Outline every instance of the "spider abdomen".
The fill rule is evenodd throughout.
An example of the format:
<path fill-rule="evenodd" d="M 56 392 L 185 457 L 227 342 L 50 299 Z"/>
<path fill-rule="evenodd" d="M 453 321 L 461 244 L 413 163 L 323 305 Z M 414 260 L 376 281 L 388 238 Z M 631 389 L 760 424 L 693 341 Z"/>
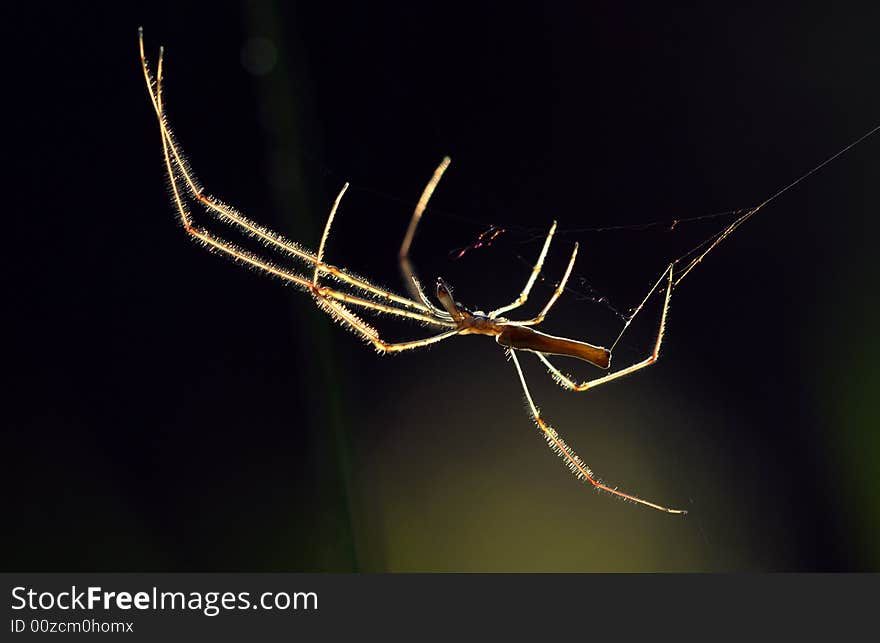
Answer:
<path fill-rule="evenodd" d="M 598 347 L 584 342 L 548 335 L 524 326 L 511 326 L 505 327 L 496 339 L 499 344 L 516 349 L 533 351 L 548 354 L 553 354 L 573 357 L 581 359 L 606 370 L 610 365 L 610 351 L 602 347 Z"/>

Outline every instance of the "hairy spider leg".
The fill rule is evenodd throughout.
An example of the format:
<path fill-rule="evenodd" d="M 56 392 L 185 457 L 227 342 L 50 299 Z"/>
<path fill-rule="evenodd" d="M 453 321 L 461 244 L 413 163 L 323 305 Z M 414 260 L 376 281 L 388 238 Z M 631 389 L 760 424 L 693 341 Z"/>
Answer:
<path fill-rule="evenodd" d="M 451 162 L 450 157 L 444 157 L 424 189 L 414 210 L 399 250 L 399 261 L 404 280 L 412 296 L 422 301 L 425 305 L 430 306 L 437 315 L 449 315 L 444 311 L 439 309 L 429 301 L 422 290 L 413 265 L 409 257 L 409 253 L 416 231 L 429 202 L 440 180 Z M 540 253 L 525 286 L 516 300 L 510 304 L 492 311 L 487 315 L 491 319 L 496 319 L 500 315 L 520 307 L 525 304 L 534 285 L 540 273 L 557 227 L 557 222 L 553 221 Z"/>
<path fill-rule="evenodd" d="M 332 299 L 332 295 L 328 296 L 327 290 L 319 285 L 320 272 L 319 267 L 322 262 L 327 240 L 338 208 L 342 198 L 348 186 L 347 182 L 340 191 L 333 204 L 325 224 L 316 259 L 316 265 L 309 288 L 318 307 L 344 326 L 371 342 L 378 352 L 383 353 L 400 352 L 425 346 L 442 341 L 458 334 L 460 330 L 455 323 L 436 320 L 434 324 L 453 327 L 448 331 L 423 339 L 394 343 L 389 343 L 381 339 L 377 330 L 361 319 L 341 303 Z"/>
<path fill-rule="evenodd" d="M 143 31 L 139 28 L 139 47 L 141 63 L 151 101 L 158 117 L 160 129 L 167 146 L 166 151 L 175 159 L 173 163 L 192 196 L 196 200 L 212 215 L 229 224 L 236 225 L 247 234 L 257 238 L 265 244 L 309 265 L 316 264 L 315 256 L 303 247 L 252 221 L 218 199 L 204 193 L 204 188 L 200 185 L 183 154 L 168 124 L 163 102 L 161 89 L 164 48 L 160 48 L 156 80 L 152 78 L 144 51 Z M 411 309 L 427 312 L 424 305 L 393 293 L 347 271 L 328 264 L 322 264 L 320 268 L 321 272 L 330 275 L 337 280 L 369 293 L 375 297 L 386 300 Z"/>
<path fill-rule="evenodd" d="M 514 301 L 507 305 L 491 311 L 488 315 L 490 319 L 494 319 L 505 313 L 523 306 L 527 302 L 530 293 L 541 271 L 554 235 L 558 223 L 554 220 L 548 233 L 537 260 L 533 267 L 529 277 L 525 285 L 520 294 Z M 577 250 L 575 246 L 575 255 Z"/>
<path fill-rule="evenodd" d="M 448 313 L 432 304 L 423 291 L 415 270 L 409 258 L 409 253 L 417 227 L 438 184 L 451 162 L 451 158 L 447 156 L 442 159 L 424 188 L 415 207 L 399 250 L 398 257 L 403 280 L 412 297 L 419 300 L 432 309 L 434 313 L 448 319 Z"/>
<path fill-rule="evenodd" d="M 514 322 L 510 323 L 520 326 L 533 326 L 541 323 L 558 300 L 562 294 L 571 275 L 577 256 L 579 245 L 575 243 L 571 256 L 564 274 L 545 306 L 537 316 L 529 320 Z"/>
<path fill-rule="evenodd" d="M 170 129 L 167 125 L 162 99 L 163 49 L 160 48 L 156 80 L 151 77 L 143 50 L 142 31 L 139 39 L 142 66 L 151 100 L 158 118 L 162 137 L 164 162 L 172 192 L 172 197 L 185 230 L 212 250 L 230 257 L 234 260 L 280 278 L 289 283 L 308 290 L 311 282 L 303 276 L 281 267 L 215 235 L 202 227 L 195 225 L 178 186 L 178 177 L 182 175 L 192 191 L 197 187 L 182 155 L 176 151 Z M 437 326 L 453 327 L 452 323 L 437 319 L 433 315 L 401 309 L 328 288 L 324 290 L 325 296 L 353 305 L 370 309 L 378 313 L 385 313 L 413 319 Z M 395 303 L 404 302 L 411 308 L 429 311 L 423 306 L 383 290 L 363 280 L 351 277 L 346 272 L 315 260 L 314 256 L 306 254 L 312 264 L 319 268 L 321 272 L 346 281 L 353 286 L 374 294 L 386 293 L 386 299 Z M 281 239 L 276 233 L 259 228 L 272 238 Z M 247 220 L 237 215 L 241 222 Z"/>
<path fill-rule="evenodd" d="M 635 316 L 650 296 L 661 285 L 664 278 L 667 282 L 665 290 L 665 296 L 658 331 L 652 353 L 648 357 L 637 363 L 606 375 L 579 383 L 566 376 L 556 367 L 550 361 L 543 353 L 536 353 L 538 357 L 544 364 L 557 383 L 564 388 L 579 392 L 584 391 L 620 378 L 652 365 L 659 359 L 660 350 L 665 331 L 667 315 L 673 288 L 673 266 L 670 265 L 636 311 Z M 615 345 L 623 333 L 622 331 Z"/>
<path fill-rule="evenodd" d="M 553 451 L 560 455 L 568 467 L 577 478 L 585 481 L 597 489 L 626 500 L 663 512 L 675 514 L 687 514 L 686 510 L 669 508 L 610 487 L 596 478 L 592 470 L 574 452 L 564 441 L 553 427 L 544 420 L 534 402 L 530 392 L 522 369 L 514 350 L 508 348 L 507 353 L 515 367 L 532 416 L 541 431 L 544 438 Z"/>

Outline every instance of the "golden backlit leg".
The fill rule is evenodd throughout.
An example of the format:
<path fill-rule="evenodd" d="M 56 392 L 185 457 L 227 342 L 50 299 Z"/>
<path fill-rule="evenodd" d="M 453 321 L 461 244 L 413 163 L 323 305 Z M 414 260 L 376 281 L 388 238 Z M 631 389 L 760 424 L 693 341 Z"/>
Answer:
<path fill-rule="evenodd" d="M 386 343 L 379 336 L 378 332 L 357 316 L 344 305 L 329 298 L 331 295 L 319 287 L 320 274 L 319 267 L 322 263 L 327 240 L 337 211 L 342 198 L 349 184 L 345 184 L 336 197 L 324 227 L 316 259 L 315 267 L 309 288 L 319 308 L 341 323 L 346 327 L 370 341 L 380 353 L 395 352 L 400 352 L 417 348 L 441 341 L 460 332 L 454 323 L 449 324 L 454 329 L 433 337 L 400 343 Z"/>
<path fill-rule="evenodd" d="M 142 68 L 151 101 L 158 119 L 166 155 L 170 155 L 171 163 L 167 164 L 175 168 L 177 173 L 183 180 L 192 198 L 200 203 L 209 213 L 223 221 L 237 226 L 248 235 L 256 238 L 266 245 L 275 249 L 310 266 L 316 265 L 315 256 L 303 247 L 266 228 L 259 225 L 216 198 L 205 194 L 178 145 L 168 124 L 164 109 L 162 94 L 163 49 L 160 48 L 156 80 L 152 79 L 144 52 L 143 33 L 139 30 L 139 45 Z M 377 298 L 392 302 L 410 309 L 427 312 L 427 308 L 419 302 L 402 297 L 339 268 L 328 264 L 320 264 L 321 274 L 327 274 L 337 280 L 364 291 Z"/>
<path fill-rule="evenodd" d="M 534 285 L 541 271 L 545 260 L 557 226 L 557 222 L 553 221 L 538 258 L 524 287 L 517 299 L 505 306 L 491 311 L 488 315 L 492 320 L 505 313 L 520 307 L 525 304 Z"/>
<path fill-rule="evenodd" d="M 673 286 L 673 267 L 670 266 L 639 307 L 632 317 L 634 317 L 665 277 L 667 282 L 663 307 L 657 335 L 652 353 L 646 358 L 638 363 L 609 374 L 583 382 L 577 383 L 557 369 L 543 353 L 536 353 L 553 377 L 555 381 L 565 388 L 579 392 L 588 390 L 620 378 L 652 365 L 659 359 L 660 350 L 665 331 L 667 317 Z M 622 332 L 615 344 L 623 333 Z"/>
<path fill-rule="evenodd" d="M 532 398 L 521 367 L 514 350 L 508 350 L 507 352 L 515 367 L 518 375 L 531 413 L 543 436 L 552 450 L 562 457 L 567 466 L 577 478 L 586 482 L 595 488 L 621 498 L 659 511 L 676 514 L 687 514 L 686 510 L 672 509 L 640 498 L 608 486 L 597 479 L 592 471 L 571 449 L 558 434 L 541 416 Z"/>
<path fill-rule="evenodd" d="M 315 301 L 321 309 L 345 327 L 369 341 L 379 353 L 393 353 L 406 351 L 434 344 L 459 334 L 459 329 L 453 329 L 437 335 L 422 339 L 396 343 L 387 343 L 380 338 L 377 331 L 341 304 L 329 299 L 318 297 Z"/>
<path fill-rule="evenodd" d="M 530 326 L 540 324 L 545 318 L 551 309 L 555 304 L 563 292 L 571 275 L 576 259 L 579 245 L 575 243 L 574 248 L 565 272 L 563 276 L 547 303 L 538 316 L 529 320 L 518 322 L 511 322 L 516 325 L 521 326 Z"/>
<path fill-rule="evenodd" d="M 444 157 L 435 170 L 431 178 L 426 185 L 416 205 L 400 247 L 398 257 L 403 280 L 411 296 L 429 307 L 437 314 L 446 315 L 445 311 L 436 308 L 430 301 L 422 290 L 414 268 L 409 258 L 409 253 L 415 233 L 429 201 L 433 194 L 440 180 L 452 161 L 449 157 Z"/>

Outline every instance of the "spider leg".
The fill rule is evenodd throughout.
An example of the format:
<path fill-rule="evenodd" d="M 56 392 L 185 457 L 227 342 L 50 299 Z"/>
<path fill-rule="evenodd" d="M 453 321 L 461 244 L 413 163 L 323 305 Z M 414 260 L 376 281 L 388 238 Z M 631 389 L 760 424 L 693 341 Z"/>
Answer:
<path fill-rule="evenodd" d="M 576 259 L 579 245 L 575 243 L 573 251 L 565 272 L 563 276 L 547 303 L 541 311 L 536 317 L 529 320 L 518 322 L 510 322 L 514 325 L 523 326 L 530 326 L 540 324 L 545 318 L 551 309 L 555 304 L 563 292 L 571 275 Z"/>
<path fill-rule="evenodd" d="M 433 313 L 451 319 L 447 312 L 436 307 L 425 294 L 409 257 L 409 252 L 418 226 L 430 199 L 451 161 L 450 157 L 444 157 L 435 170 L 431 178 L 426 185 L 416 205 L 400 247 L 398 256 L 403 280 L 411 296 L 430 308 Z"/>
<path fill-rule="evenodd" d="M 218 200 L 204 195 L 204 190 L 195 177 L 179 146 L 168 124 L 163 101 L 163 72 L 164 48 L 160 47 L 155 81 L 150 73 L 144 52 L 142 31 L 139 31 L 139 40 L 141 63 L 150 98 L 158 119 L 163 139 L 163 145 L 172 159 L 178 175 L 182 178 L 191 196 L 202 204 L 210 212 L 226 222 L 238 224 L 246 233 L 259 238 L 268 244 L 274 244 L 287 253 L 310 263 L 314 263 L 314 257 L 295 243 L 288 241 L 251 221 Z"/>
<path fill-rule="evenodd" d="M 372 344 L 378 352 L 383 354 L 401 352 L 434 344 L 459 334 L 460 330 L 456 328 L 427 338 L 395 343 L 383 341 L 375 329 L 358 317 L 342 304 L 320 295 L 315 296 L 318 307 L 344 326 L 361 336 Z"/>
<path fill-rule="evenodd" d="M 187 233 L 200 241 L 213 250 L 223 253 L 237 261 L 243 262 L 275 276 L 279 277 L 296 286 L 306 288 L 310 287 L 310 282 L 301 276 L 274 265 L 259 258 L 255 255 L 217 237 L 206 230 L 193 224 L 192 217 L 180 193 L 175 174 L 167 138 L 163 135 L 162 139 L 164 160 L 172 192 L 172 197 L 178 211 L 180 219 Z M 161 100 L 157 83 L 157 94 L 153 99 L 154 103 L 161 114 Z M 161 74 L 161 55 L 160 53 L 159 71 Z"/>
<path fill-rule="evenodd" d="M 319 287 L 320 272 L 319 267 L 322 263 L 327 240 L 337 211 L 342 198 L 348 187 L 347 182 L 342 188 L 334 201 L 326 221 L 316 257 L 315 267 L 309 288 L 318 307 L 348 328 L 370 341 L 380 353 L 395 352 L 400 352 L 417 348 L 438 342 L 448 338 L 460 332 L 456 324 L 449 322 L 452 330 L 424 339 L 398 343 L 388 343 L 382 340 L 376 330 L 361 319 L 341 303 L 331 299 L 333 291 Z M 428 318 L 430 322 L 442 325 L 448 323 Z"/>
<path fill-rule="evenodd" d="M 434 316 L 391 307 L 376 302 L 372 302 L 332 289 L 319 286 L 321 272 L 320 268 L 323 264 L 323 258 L 327 240 L 337 211 L 343 197 L 350 184 L 345 183 L 333 203 L 322 234 L 316 259 L 310 289 L 316 299 L 326 300 L 332 299 L 368 308 L 380 312 L 384 312 L 419 320 L 432 325 L 451 328 L 455 328 L 456 324 L 450 320 L 438 319 Z M 357 319 L 345 306 L 338 304 L 330 309 L 344 319 L 344 314 L 335 308 L 340 308 Z"/>
<path fill-rule="evenodd" d="M 331 299 L 348 304 L 368 309 L 376 313 L 385 313 L 400 317 L 416 320 L 429 325 L 450 328 L 457 327 L 454 322 L 443 319 L 439 319 L 434 316 L 398 308 L 358 297 L 345 292 L 321 286 L 317 289 L 322 297 Z"/>
<path fill-rule="evenodd" d="M 650 508 L 669 513 L 680 514 L 687 514 L 686 510 L 669 508 L 643 499 L 608 486 L 597 479 L 593 472 L 574 452 L 559 435 L 541 416 L 533 400 L 526 382 L 525 377 L 514 350 L 508 349 L 507 353 L 513 362 L 518 375 L 531 413 L 543 436 L 552 450 L 562 457 L 567 466 L 578 479 L 585 481 L 597 489 L 621 498 Z"/>
<path fill-rule="evenodd" d="M 238 227 L 246 234 L 257 238 L 264 244 L 308 265 L 316 265 L 315 256 L 303 247 L 254 222 L 221 201 L 205 193 L 188 164 L 168 124 L 162 97 L 163 48 L 160 48 L 156 79 L 150 74 L 144 51 L 143 32 L 139 30 L 139 45 L 142 68 L 150 98 L 158 119 L 165 152 L 173 161 L 165 165 L 175 168 L 176 175 L 180 177 L 192 198 L 199 202 L 209 213 L 224 222 Z M 425 312 L 431 310 L 419 302 L 407 299 L 332 265 L 320 264 L 319 268 L 322 274 L 327 274 L 337 280 L 364 291 L 377 298 L 414 310 Z M 181 212 L 183 225 L 191 223 L 190 212 Z"/>
<path fill-rule="evenodd" d="M 216 236 L 199 226 L 191 225 L 185 230 L 193 237 L 213 250 L 225 255 L 236 261 L 250 266 L 305 290 L 311 290 L 313 286 L 312 282 L 301 275 L 291 272 Z M 417 320 L 430 325 L 451 328 L 456 324 L 433 318 L 423 314 L 396 308 L 373 301 L 364 299 L 326 287 L 319 287 L 319 293 L 322 299 L 335 300 L 381 313 Z"/>
<path fill-rule="evenodd" d="M 620 378 L 652 365 L 659 359 L 660 350 L 665 331 L 666 320 L 673 288 L 673 266 L 670 265 L 629 320 L 631 321 L 644 305 L 650 295 L 654 293 L 665 278 L 667 282 L 663 307 L 655 343 L 652 352 L 648 357 L 637 363 L 606 375 L 579 383 L 576 382 L 556 368 L 543 353 L 537 352 L 538 358 L 542 361 L 557 383 L 564 388 L 579 392 L 584 391 Z M 628 327 L 629 321 L 612 346 L 616 345 L 621 337 Z"/>
<path fill-rule="evenodd" d="M 279 278 L 295 286 L 312 291 L 313 283 L 302 276 L 287 270 L 263 259 L 252 253 L 222 239 L 198 226 L 191 225 L 186 229 L 190 235 L 213 250 L 226 255 L 234 260 L 248 265 L 268 274 Z M 335 302 L 339 301 L 365 308 L 376 312 L 389 314 L 416 320 L 435 326 L 454 328 L 455 324 L 410 311 L 399 309 L 328 288 L 318 287 L 319 298 L 323 301 L 331 300 L 333 310 L 341 309 L 347 311 L 349 316 L 359 319 L 344 306 Z M 371 328 L 361 320 L 361 324 L 367 329 Z M 402 350 L 385 347 L 381 350 Z M 376 346 L 388 346 L 380 341 Z M 434 342 L 429 340 L 426 344 Z"/>
<path fill-rule="evenodd" d="M 312 281 L 313 285 L 317 289 L 320 276 L 320 269 L 326 244 L 336 212 L 343 197 L 350 184 L 346 182 L 340 190 L 332 205 L 329 215 L 325 223 L 316 258 Z"/>
<path fill-rule="evenodd" d="M 212 234 L 199 226 L 189 225 L 186 229 L 189 234 L 213 250 L 268 274 L 279 278 L 305 290 L 311 290 L 313 286 L 312 282 L 302 276 L 280 267 Z M 322 299 L 330 299 L 365 308 L 374 311 L 417 320 L 431 325 L 443 327 L 455 327 L 454 323 L 436 319 L 426 315 L 385 305 L 378 302 L 367 300 L 325 287 L 319 287 L 319 292 Z M 172 184 L 172 191 L 177 190 Z"/>
<path fill-rule="evenodd" d="M 490 319 L 494 319 L 503 313 L 513 310 L 520 307 L 525 304 L 541 270 L 545 260 L 557 226 L 557 222 L 553 221 L 544 243 L 542 249 L 527 281 L 519 296 L 512 303 L 494 310 L 487 314 Z"/>
<path fill-rule="evenodd" d="M 298 287 L 311 290 L 314 284 L 303 276 L 281 267 L 233 244 L 220 238 L 201 227 L 194 224 L 192 216 L 182 196 L 178 185 L 179 175 L 175 170 L 175 158 L 169 151 L 170 140 L 163 135 L 163 154 L 167 173 L 172 192 L 172 198 L 178 211 L 180 219 L 187 233 L 211 249 L 285 281 Z M 327 288 L 320 288 L 322 296 L 344 301 L 349 304 L 367 308 L 377 312 L 390 314 L 414 319 L 437 326 L 450 327 L 455 325 L 421 313 L 397 308 L 351 295 Z M 161 109 L 161 87 L 157 84 L 156 102 Z M 334 205 L 334 212 L 344 192 L 344 188 Z M 159 70 L 161 71 L 161 57 Z"/>

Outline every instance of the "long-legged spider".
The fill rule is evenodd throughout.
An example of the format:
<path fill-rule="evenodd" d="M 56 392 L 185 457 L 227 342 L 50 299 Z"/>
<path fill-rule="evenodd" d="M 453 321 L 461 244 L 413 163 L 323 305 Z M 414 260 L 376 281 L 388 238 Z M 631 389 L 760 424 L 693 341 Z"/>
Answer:
<path fill-rule="evenodd" d="M 551 448 L 560 455 L 574 475 L 597 489 L 626 500 L 668 513 L 687 514 L 685 510 L 669 508 L 621 491 L 600 481 L 542 416 L 533 400 L 517 355 L 518 350 L 536 354 L 561 386 L 574 391 L 583 391 L 625 376 L 655 363 L 659 356 L 673 284 L 673 265 L 669 266 L 639 306 L 637 313 L 657 289 L 664 287 L 665 297 L 653 351 L 640 362 L 578 384 L 562 374 L 548 359 L 547 355 L 562 355 L 580 359 L 603 369 L 610 369 L 611 350 L 584 342 L 545 334 L 533 328 L 544 320 L 563 292 L 576 260 L 578 247 L 575 242 L 566 270 L 546 304 L 536 317 L 515 322 L 501 316 L 525 304 L 541 271 L 556 229 L 556 222 L 551 226 L 536 262 L 519 296 L 509 304 L 488 312 L 472 311 L 454 300 L 451 287 L 439 278 L 436 284 L 436 296 L 442 308 L 432 303 L 423 290 L 409 259 L 409 252 L 416 230 L 430 198 L 450 161 L 444 158 L 426 186 L 416 206 L 400 249 L 399 261 L 411 297 L 404 297 L 324 261 L 324 250 L 338 206 L 348 186 L 344 185 L 333 203 L 316 254 L 248 219 L 231 207 L 206 194 L 191 170 L 168 125 L 162 94 L 163 52 L 160 48 L 155 80 L 150 73 L 144 52 L 142 30 L 139 34 L 140 59 L 149 95 L 159 123 L 165 167 L 178 216 L 186 232 L 212 250 L 273 276 L 310 293 L 318 307 L 344 326 L 373 345 L 379 353 L 394 353 L 421 348 L 460 335 L 476 334 L 492 336 L 504 349 L 515 368 L 533 418 Z M 209 214 L 257 239 L 268 247 L 304 264 L 310 269 L 310 274 L 295 272 L 225 240 L 195 223 L 185 199 L 187 195 L 205 208 Z M 356 307 L 375 313 L 394 315 L 440 329 L 440 333 L 425 338 L 401 342 L 387 342 L 378 331 L 352 311 Z M 320 279 L 327 275 L 340 284 L 361 292 L 362 296 L 323 285 Z"/>
<path fill-rule="evenodd" d="M 575 476 L 594 488 L 647 507 L 674 514 L 687 514 L 685 510 L 666 507 L 624 492 L 601 482 L 542 416 L 533 399 L 517 355 L 521 351 L 534 353 L 561 387 L 574 391 L 585 391 L 633 373 L 654 364 L 659 358 L 673 288 L 716 246 L 765 205 L 880 128 L 876 128 L 754 208 L 742 211 L 732 224 L 698 248 L 683 270 L 675 271 L 676 264 L 685 257 L 669 265 L 627 321 L 610 349 L 571 339 L 548 335 L 533 328 L 544 320 L 564 291 L 577 257 L 578 246 L 575 242 L 566 270 L 538 316 L 517 322 L 502 316 L 525 304 L 542 269 L 556 229 L 554 221 L 524 287 L 515 301 L 489 312 L 472 311 L 454 300 L 451 287 L 439 278 L 436 283 L 436 297 L 442 307 L 435 306 L 425 293 L 408 256 L 420 220 L 435 189 L 450 162 L 448 158 L 443 159 L 423 191 L 413 213 L 400 248 L 399 262 L 410 297 L 404 297 L 323 260 L 325 247 L 337 209 L 349 184 L 344 185 L 333 203 L 316 254 L 251 221 L 231 207 L 206 194 L 195 177 L 168 125 L 162 94 L 163 51 L 160 47 L 156 77 L 151 76 L 144 53 L 143 34 L 139 32 L 140 61 L 149 94 L 160 128 L 165 168 L 179 219 L 187 233 L 210 249 L 308 292 L 322 311 L 374 346 L 379 353 L 396 353 L 425 347 L 459 335 L 478 334 L 494 337 L 514 366 L 532 416 L 549 446 L 560 456 Z M 658 291 L 663 294 L 663 304 L 652 352 L 639 362 L 583 382 L 576 382 L 563 374 L 548 358 L 550 354 L 577 358 L 608 371 L 613 349 L 651 296 Z M 268 248 L 305 265 L 305 272 L 296 272 L 223 239 L 193 221 L 186 199 L 199 203 L 213 217 L 257 239 Z M 405 342 L 387 342 L 377 330 L 353 312 L 353 308 L 410 319 L 440 330 L 438 334 Z M 322 284 L 322 277 L 329 277 L 340 285 L 336 289 Z"/>

